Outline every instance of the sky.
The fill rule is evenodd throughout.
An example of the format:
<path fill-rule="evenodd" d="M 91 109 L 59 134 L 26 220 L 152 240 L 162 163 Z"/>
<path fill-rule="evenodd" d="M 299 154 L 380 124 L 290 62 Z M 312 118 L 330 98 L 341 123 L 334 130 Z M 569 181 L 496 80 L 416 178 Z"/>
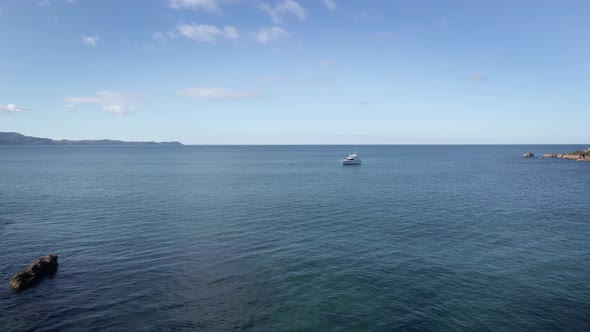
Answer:
<path fill-rule="evenodd" d="M 191 0 L 0 0 L 0 130 L 56 139 L 103 139 L 178 141 L 189 144 L 587 144 L 590 140 L 590 1 L 543 0 Z"/>

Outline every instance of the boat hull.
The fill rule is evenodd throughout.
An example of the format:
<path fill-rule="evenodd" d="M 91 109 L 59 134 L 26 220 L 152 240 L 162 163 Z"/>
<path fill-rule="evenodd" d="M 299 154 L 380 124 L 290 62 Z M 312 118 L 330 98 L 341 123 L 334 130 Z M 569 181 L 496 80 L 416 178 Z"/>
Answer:
<path fill-rule="evenodd" d="M 342 160 L 341 163 L 343 166 L 346 165 L 360 165 L 361 163 L 361 161 L 359 160 Z"/>

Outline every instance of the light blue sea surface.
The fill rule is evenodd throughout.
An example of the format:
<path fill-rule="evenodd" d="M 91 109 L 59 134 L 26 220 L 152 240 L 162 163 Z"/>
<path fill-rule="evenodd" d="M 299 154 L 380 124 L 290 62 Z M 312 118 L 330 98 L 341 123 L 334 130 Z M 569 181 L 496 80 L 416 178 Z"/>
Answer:
<path fill-rule="evenodd" d="M 362 166 L 340 166 L 339 160 L 348 154 L 347 146 L 209 146 L 151 147 L 1 146 L 0 156 L 0 331 L 194 331 L 198 330 L 301 331 L 590 331 L 590 163 L 554 159 L 522 158 L 522 153 L 567 152 L 587 146 L 556 146 L 358 146 Z M 18 294 L 7 287 L 10 277 L 37 257 L 52 253 L 59 254 L 59 273 Z"/>

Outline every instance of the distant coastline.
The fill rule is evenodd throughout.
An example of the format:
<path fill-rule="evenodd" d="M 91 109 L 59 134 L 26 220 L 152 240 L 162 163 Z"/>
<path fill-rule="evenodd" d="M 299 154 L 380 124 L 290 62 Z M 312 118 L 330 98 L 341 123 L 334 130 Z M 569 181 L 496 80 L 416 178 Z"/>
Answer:
<path fill-rule="evenodd" d="M 112 145 L 139 145 L 143 146 L 147 145 L 170 146 L 182 146 L 183 144 L 177 141 L 167 142 L 157 142 L 151 141 L 141 142 L 104 139 L 96 140 L 57 140 L 46 138 L 40 138 L 31 136 L 27 136 L 14 132 L 0 132 L 0 145 Z"/>

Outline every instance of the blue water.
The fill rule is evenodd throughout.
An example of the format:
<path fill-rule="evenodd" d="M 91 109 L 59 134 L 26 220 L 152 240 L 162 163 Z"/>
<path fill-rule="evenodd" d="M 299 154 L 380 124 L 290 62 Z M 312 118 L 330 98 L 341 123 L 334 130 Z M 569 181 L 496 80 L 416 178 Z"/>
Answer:
<path fill-rule="evenodd" d="M 357 146 L 363 165 L 341 167 L 337 161 L 349 151 L 343 146 L 147 147 L 2 146 L 0 156 L 0 331 L 194 331 L 198 330 L 297 331 L 590 331 L 590 163 L 551 159 L 522 159 L 523 152 L 568 152 L 586 146 Z M 10 277 L 37 257 L 52 253 L 60 255 L 58 274 L 19 294 L 7 288 Z"/>

